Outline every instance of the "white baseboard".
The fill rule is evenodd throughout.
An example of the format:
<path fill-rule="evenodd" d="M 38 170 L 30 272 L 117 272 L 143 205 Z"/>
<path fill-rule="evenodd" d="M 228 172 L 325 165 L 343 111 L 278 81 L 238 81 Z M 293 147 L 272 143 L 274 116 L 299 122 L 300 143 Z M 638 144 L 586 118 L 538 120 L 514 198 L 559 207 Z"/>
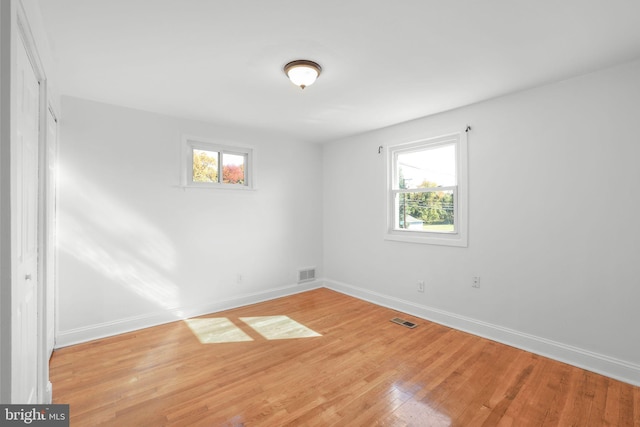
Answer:
<path fill-rule="evenodd" d="M 317 280 L 311 282 L 290 285 L 253 293 L 235 296 L 227 299 L 214 301 L 197 306 L 176 308 L 160 312 L 146 314 L 139 316 L 122 319 L 59 332 L 56 336 L 55 344 L 56 348 L 60 348 L 150 327 L 188 318 L 208 314 L 261 302 L 322 287 L 322 282 Z"/>
<path fill-rule="evenodd" d="M 640 387 L 640 365 L 565 344 L 474 319 L 431 307 L 404 300 L 340 282 L 324 279 L 324 284 L 326 288 L 367 301 L 456 329 L 489 339 L 537 354 L 597 373 Z"/>

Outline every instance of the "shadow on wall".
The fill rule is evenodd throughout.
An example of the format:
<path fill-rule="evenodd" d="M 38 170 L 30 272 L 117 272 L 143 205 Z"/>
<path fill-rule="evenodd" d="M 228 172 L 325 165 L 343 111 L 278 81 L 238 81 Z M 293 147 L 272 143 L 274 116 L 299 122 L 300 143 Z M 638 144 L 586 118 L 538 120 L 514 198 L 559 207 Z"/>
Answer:
<path fill-rule="evenodd" d="M 77 176 L 67 170 L 60 172 L 59 180 L 60 188 L 64 188 L 66 202 L 64 206 L 64 229 L 58 234 L 58 248 L 107 278 L 163 309 L 172 309 L 179 305 L 179 287 L 166 277 L 176 266 L 176 252 L 169 238 L 159 229 L 150 224 L 150 222 L 123 203 L 83 177 Z"/>

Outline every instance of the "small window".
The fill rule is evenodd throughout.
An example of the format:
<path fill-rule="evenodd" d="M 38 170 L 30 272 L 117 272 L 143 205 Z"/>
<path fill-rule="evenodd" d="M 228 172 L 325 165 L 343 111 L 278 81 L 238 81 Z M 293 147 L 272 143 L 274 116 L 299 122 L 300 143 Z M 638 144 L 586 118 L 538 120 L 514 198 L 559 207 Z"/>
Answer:
<path fill-rule="evenodd" d="M 223 145 L 194 138 L 184 138 L 185 163 L 184 182 L 185 186 L 220 188 L 253 189 L 252 165 L 253 161 L 253 152 L 252 148 L 227 145 Z"/>
<path fill-rule="evenodd" d="M 391 146 L 387 149 L 388 165 L 388 182 L 387 239 L 420 243 L 448 245 L 453 246 L 467 246 L 467 218 L 466 135 L 462 132 L 410 143 Z"/>

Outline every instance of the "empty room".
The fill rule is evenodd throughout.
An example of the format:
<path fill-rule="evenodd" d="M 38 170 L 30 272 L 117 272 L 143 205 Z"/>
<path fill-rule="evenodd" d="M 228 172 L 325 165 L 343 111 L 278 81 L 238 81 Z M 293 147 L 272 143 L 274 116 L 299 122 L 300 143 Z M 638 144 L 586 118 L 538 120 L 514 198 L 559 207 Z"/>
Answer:
<path fill-rule="evenodd" d="M 74 426 L 640 426 L 640 135 L 640 2 L 623 0 L 473 1 L 143 0 L 2 0 L 0 4 L 0 233 L 0 423 L 40 423 L 40 413 Z"/>

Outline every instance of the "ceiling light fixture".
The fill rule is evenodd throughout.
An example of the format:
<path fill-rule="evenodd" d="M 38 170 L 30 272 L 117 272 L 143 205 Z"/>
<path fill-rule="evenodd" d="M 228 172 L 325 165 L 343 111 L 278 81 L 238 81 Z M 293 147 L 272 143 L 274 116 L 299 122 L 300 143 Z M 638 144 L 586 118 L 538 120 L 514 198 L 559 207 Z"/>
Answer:
<path fill-rule="evenodd" d="M 308 86 L 312 85 L 319 76 L 322 69 L 318 63 L 308 60 L 297 60 L 290 62 L 284 66 L 284 72 L 293 83 L 303 89 Z"/>

